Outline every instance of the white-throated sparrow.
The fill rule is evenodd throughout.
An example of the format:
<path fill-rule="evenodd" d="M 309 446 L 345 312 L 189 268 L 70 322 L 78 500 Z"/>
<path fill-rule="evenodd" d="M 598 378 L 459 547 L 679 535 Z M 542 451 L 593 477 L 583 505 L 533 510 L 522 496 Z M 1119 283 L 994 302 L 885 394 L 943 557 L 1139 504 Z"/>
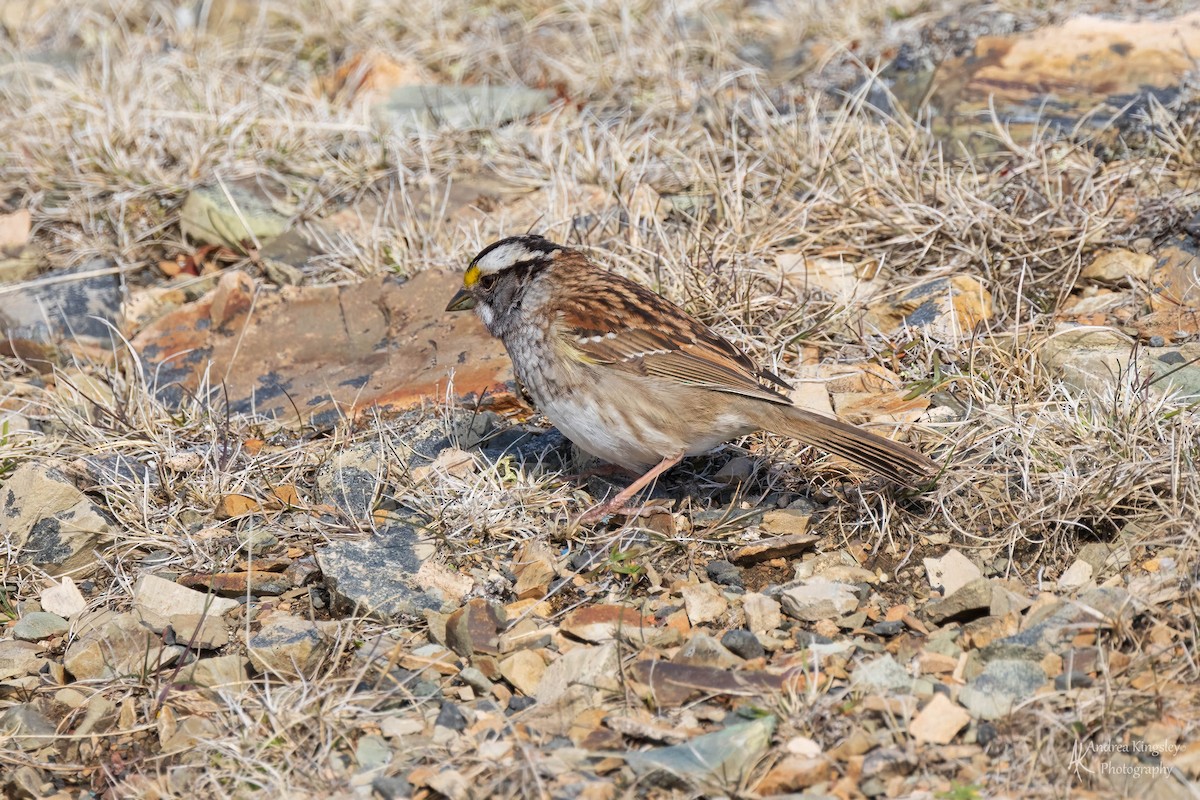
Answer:
<path fill-rule="evenodd" d="M 781 378 L 757 367 L 744 352 L 667 300 L 628 279 L 599 268 L 586 254 L 533 234 L 503 239 L 488 246 L 470 262 L 462 287 L 448 303 L 448 312 L 474 308 L 491 334 L 503 340 L 516 374 L 538 407 L 568 439 L 585 451 L 607 461 L 645 474 L 607 503 L 584 516 L 591 520 L 620 507 L 644 486 L 687 455 L 698 455 L 725 441 L 762 429 L 821 447 L 905 486 L 914 486 L 937 471 L 933 461 L 913 449 L 850 424 L 794 406 L 784 392 L 790 388 Z"/>

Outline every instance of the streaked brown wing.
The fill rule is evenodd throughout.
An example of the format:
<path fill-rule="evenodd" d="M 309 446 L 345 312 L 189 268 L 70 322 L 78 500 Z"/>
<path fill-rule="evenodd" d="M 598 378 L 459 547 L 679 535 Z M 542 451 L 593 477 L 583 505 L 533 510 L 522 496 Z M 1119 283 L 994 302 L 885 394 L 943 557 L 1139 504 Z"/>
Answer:
<path fill-rule="evenodd" d="M 566 344 L 587 360 L 642 375 L 658 377 L 712 390 L 738 394 L 787 405 L 792 403 L 781 391 L 791 389 L 781 378 L 758 368 L 745 353 L 662 297 L 625 278 L 589 267 L 581 268 L 571 265 L 573 290 L 571 298 L 561 298 L 558 332 Z"/>

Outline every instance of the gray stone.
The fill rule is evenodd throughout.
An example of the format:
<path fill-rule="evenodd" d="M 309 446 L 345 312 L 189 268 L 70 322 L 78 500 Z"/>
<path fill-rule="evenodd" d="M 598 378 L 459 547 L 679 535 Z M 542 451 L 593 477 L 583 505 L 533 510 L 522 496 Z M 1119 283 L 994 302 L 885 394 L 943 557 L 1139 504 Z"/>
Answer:
<path fill-rule="evenodd" d="M 779 597 L 783 612 L 789 616 L 804 621 L 816 621 L 840 617 L 851 613 L 857 609 L 859 603 L 853 585 L 816 579 L 798 581 L 782 588 Z"/>
<path fill-rule="evenodd" d="M 725 560 L 720 559 L 711 561 L 706 566 L 706 573 L 712 582 L 719 585 L 740 587 L 744 586 L 740 568 Z"/>
<path fill-rule="evenodd" d="M 418 614 L 424 609 L 439 609 L 443 598 L 419 589 L 414 579 L 422 563 L 416 551 L 419 538 L 416 530 L 409 525 L 390 525 L 363 539 L 338 541 L 315 553 L 335 610 L 341 613 L 366 613 L 386 620 L 399 614 Z"/>
<path fill-rule="evenodd" d="M 1043 618 L 1031 624 L 1017 634 L 1005 638 L 1002 643 L 1010 645 L 1019 645 L 1045 653 L 1057 650 L 1061 640 L 1071 637 L 1075 624 L 1082 622 L 1103 627 L 1122 627 L 1129 623 L 1137 610 L 1137 602 L 1126 590 L 1114 587 L 1099 587 L 1084 592 L 1076 601 L 1063 601 Z"/>
<path fill-rule="evenodd" d="M 927 605 L 924 610 L 926 617 L 934 623 L 939 624 L 949 621 L 964 621 L 989 614 L 993 592 L 992 582 L 985 578 L 979 578 L 965 585 L 944 599 Z"/>
<path fill-rule="evenodd" d="M 287 677 L 314 677 L 332 650 L 332 640 L 318 624 L 293 616 L 277 614 L 269 619 L 258 632 L 247 640 L 247 652 L 254 668 L 261 672 Z"/>
<path fill-rule="evenodd" d="M 360 736 L 355 746 L 355 759 L 361 772 L 371 771 L 383 768 L 389 764 L 392 756 L 392 751 L 386 740 L 382 736 L 371 734 Z"/>
<path fill-rule="evenodd" d="M 8 550 L 17 553 L 17 562 L 32 564 L 55 576 L 70 573 L 78 577 L 94 574 L 98 563 L 93 551 L 115 533 L 113 524 L 105 514 L 69 481 L 59 465 L 54 462 L 29 462 L 17 468 L 0 488 L 0 512 L 5 522 L 4 529 Z"/>
<path fill-rule="evenodd" d="M 851 686 L 860 690 L 874 692 L 907 691 L 913 686 L 914 678 L 889 654 L 885 654 L 872 661 L 859 665 L 851 674 Z"/>
<path fill-rule="evenodd" d="M 1200 395 L 1200 342 L 1168 347 L 1135 347 L 1134 341 L 1116 329 L 1065 328 L 1043 343 L 1038 353 L 1040 361 L 1048 367 L 1059 372 L 1066 383 L 1082 392 L 1093 393 L 1100 387 L 1113 384 L 1116 380 L 1146 381 L 1156 391 L 1178 391 L 1184 399 Z"/>
<path fill-rule="evenodd" d="M 119 277 L 110 261 L 99 258 L 69 270 L 58 270 L 0 295 L 0 335 L 9 348 L 29 357 L 37 358 L 45 352 L 41 347 L 63 339 L 94 345 L 111 343 L 115 326 L 119 328 L 121 300 Z"/>
<path fill-rule="evenodd" d="M 372 116 L 398 133 L 407 134 L 443 127 L 466 130 L 472 129 L 489 130 L 512 120 L 540 113 L 548 108 L 553 96 L 548 92 L 520 86 L 499 86 L 479 85 L 469 86 L 415 85 L 393 88 L 385 99 L 372 107 Z"/>
<path fill-rule="evenodd" d="M 26 613 L 11 629 L 12 635 L 15 639 L 33 642 L 65 634 L 69 629 L 69 622 L 58 615 L 42 611 Z"/>
<path fill-rule="evenodd" d="M 960 690 L 959 701 L 976 719 L 995 720 L 1008 715 L 1017 704 L 1030 697 L 1047 683 L 1047 676 L 1039 664 L 1026 660 L 1009 660 L 999 659 L 988 662 L 982 672 Z"/>
<path fill-rule="evenodd" d="M 48 719 L 34 703 L 20 703 L 6 708 L 0 715 L 0 733 L 6 734 L 18 748 L 28 751 L 38 750 L 51 743 L 57 732 L 55 724 Z"/>
<path fill-rule="evenodd" d="M 182 234 L 199 243 L 220 246 L 243 252 L 255 243 L 259 246 L 267 245 L 289 228 L 295 210 L 288 205 L 285 188 L 270 180 L 251 178 L 197 187 L 188 194 L 180 211 L 180 226 Z"/>
<path fill-rule="evenodd" d="M 683 645 L 671 660 L 674 663 L 680 663 L 701 666 L 715 667 L 723 669 L 732 669 L 741 664 L 741 659 L 731 652 L 714 638 L 706 634 L 697 632 Z"/>
<path fill-rule="evenodd" d="M 435 721 L 435 726 L 440 726 L 452 730 L 461 732 L 467 727 L 467 719 L 454 703 L 445 699 L 441 705 L 440 709 Z"/>
<path fill-rule="evenodd" d="M 744 659 L 753 659 L 765 656 L 765 649 L 754 633 L 745 629 L 733 629 L 724 634 L 721 639 L 721 644 L 732 653 Z"/>
<path fill-rule="evenodd" d="M 478 693 L 486 696 L 492 692 L 494 685 L 480 670 L 474 667 L 466 667 L 459 674 L 459 678 Z"/>
<path fill-rule="evenodd" d="M 685 743 L 639 752 L 626 752 L 623 757 L 636 774 L 646 780 L 654 782 L 667 778 L 669 782 L 678 782 L 698 788 L 713 785 L 738 785 L 757 763 L 768 747 L 776 726 L 776 717 L 769 715 L 748 722 L 731 725 L 720 731 L 696 737 Z"/>
<path fill-rule="evenodd" d="M 369 518 L 386 467 L 377 444 L 370 443 L 356 445 L 336 451 L 330 459 L 318 468 L 316 476 L 318 499 L 322 503 L 336 506 L 353 520 L 364 520 Z"/>

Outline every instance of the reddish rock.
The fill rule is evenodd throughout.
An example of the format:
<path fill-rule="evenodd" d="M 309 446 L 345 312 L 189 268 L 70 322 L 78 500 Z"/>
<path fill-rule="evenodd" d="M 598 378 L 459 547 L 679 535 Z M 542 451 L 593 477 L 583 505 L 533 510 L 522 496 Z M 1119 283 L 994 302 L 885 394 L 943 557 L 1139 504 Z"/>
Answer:
<path fill-rule="evenodd" d="M 255 570 L 249 571 L 218 573 L 199 573 L 180 576 L 177 583 L 188 588 L 211 592 L 223 597 L 237 597 L 247 595 L 277 596 L 291 589 L 294 585 L 291 579 L 285 574 Z"/>
<path fill-rule="evenodd" d="M 503 607 L 482 598 L 474 598 L 464 606 L 451 613 L 446 624 L 446 633 L 447 645 L 455 652 L 467 658 L 473 654 L 487 654 L 496 655 L 500 653 L 499 634 L 505 623 Z"/>
<path fill-rule="evenodd" d="M 489 335 L 472 313 L 444 313 L 445 304 L 461 284 L 459 275 L 428 270 L 404 282 L 392 276 L 375 276 L 355 285 L 275 288 L 255 285 L 245 273 L 225 273 L 215 290 L 145 327 L 134 339 L 134 345 L 158 379 L 159 391 L 169 402 L 197 389 L 204 378 L 227 393 L 232 412 L 252 412 L 319 425 L 372 408 L 395 411 L 444 396 L 452 373 L 457 394 L 484 396 L 486 407 L 505 412 L 520 404 L 511 385 L 511 369 L 503 346 Z"/>
<path fill-rule="evenodd" d="M 811 549 L 821 537 L 809 534 L 794 534 L 763 539 L 744 546 L 735 551 L 731 558 L 732 562 L 739 565 L 745 565 L 756 564 L 778 558 L 791 558 Z"/>
<path fill-rule="evenodd" d="M 561 631 L 584 641 L 595 643 L 610 641 L 618 637 L 631 641 L 642 641 L 645 637 L 646 629 L 655 627 L 653 617 L 644 616 L 632 608 L 614 605 L 596 605 L 581 607 L 569 613 L 560 625 Z"/>

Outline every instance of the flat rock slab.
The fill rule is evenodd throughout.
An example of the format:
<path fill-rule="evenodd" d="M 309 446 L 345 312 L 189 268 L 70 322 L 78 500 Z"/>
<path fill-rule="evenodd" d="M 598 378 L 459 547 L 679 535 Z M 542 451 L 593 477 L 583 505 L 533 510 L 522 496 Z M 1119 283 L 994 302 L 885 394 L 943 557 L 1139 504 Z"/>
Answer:
<path fill-rule="evenodd" d="M 134 345 L 158 380 L 159 395 L 172 404 L 203 386 L 222 387 L 232 412 L 257 414 L 324 427 L 369 408 L 397 410 L 444 397 L 452 373 L 456 394 L 484 398 L 487 406 L 502 411 L 519 403 L 512 391 L 510 366 L 503 346 L 489 335 L 472 313 L 444 313 L 445 304 L 461 284 L 457 274 L 426 271 L 405 282 L 392 276 L 377 276 L 355 285 L 275 288 L 257 285 L 243 272 L 226 273 L 212 292 L 150 324 L 135 337 Z"/>
<path fill-rule="evenodd" d="M 58 343 L 67 343 L 84 351 L 111 350 L 116 328 L 119 324 L 122 297 L 119 277 L 111 262 L 102 259 L 89 262 L 75 269 L 57 271 L 16 287 L 0 287 L 0 355 L 15 355 L 35 361 L 49 360 Z"/>
<path fill-rule="evenodd" d="M 68 574 L 85 577 L 96 571 L 98 565 L 94 550 L 107 544 L 116 531 L 108 516 L 68 479 L 59 464 L 29 462 L 16 469 L 6 480 L 0 493 L 0 540 L 20 563 L 31 563 L 53 576 Z"/>
<path fill-rule="evenodd" d="M 1130 118 L 1146 109 L 1150 95 L 1166 105 L 1183 89 L 1185 78 L 1194 68 L 1194 55 L 1200 48 L 1200 11 L 1169 19 L 1120 19 L 1087 15 L 1075 16 L 1058 25 L 1004 37 L 980 36 L 973 51 L 940 63 L 931 87 L 926 87 L 928 102 L 945 114 L 956 138 L 980 149 L 996 146 L 973 134 L 991 130 L 993 114 L 1019 139 L 1052 123 L 1067 131 L 1077 123 L 1116 130 L 1112 118 Z"/>
<path fill-rule="evenodd" d="M 419 586 L 422 561 L 416 551 L 418 536 L 413 528 L 401 525 L 382 528 L 374 535 L 358 540 L 343 540 L 317 551 L 317 560 L 336 611 L 343 612 L 368 613 L 383 619 L 402 614 L 417 614 L 422 609 L 438 609 L 443 603 L 439 592 L 428 593 Z"/>

